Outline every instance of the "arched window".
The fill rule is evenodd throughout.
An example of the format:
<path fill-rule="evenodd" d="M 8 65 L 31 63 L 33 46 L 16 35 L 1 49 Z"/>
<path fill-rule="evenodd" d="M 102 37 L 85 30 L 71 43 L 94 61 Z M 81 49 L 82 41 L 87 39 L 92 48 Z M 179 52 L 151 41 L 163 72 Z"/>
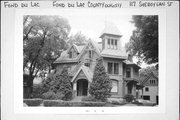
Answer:
<path fill-rule="evenodd" d="M 116 80 L 112 80 L 112 87 L 111 92 L 118 92 L 118 81 Z"/>

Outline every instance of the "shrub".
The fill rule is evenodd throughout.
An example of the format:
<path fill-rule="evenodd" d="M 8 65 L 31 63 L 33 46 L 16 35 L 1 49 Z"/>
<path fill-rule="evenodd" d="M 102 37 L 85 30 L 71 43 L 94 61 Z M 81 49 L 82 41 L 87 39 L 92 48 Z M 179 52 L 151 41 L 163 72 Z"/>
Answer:
<path fill-rule="evenodd" d="M 85 106 L 94 107 L 92 106 L 98 107 L 103 106 L 107 103 L 105 102 L 81 102 L 81 106 Z"/>
<path fill-rule="evenodd" d="M 33 91 L 31 95 L 32 98 L 42 98 L 42 94 L 43 90 L 42 85 L 34 85 L 33 87 Z"/>
<path fill-rule="evenodd" d="M 81 102 L 75 102 L 69 101 L 55 100 L 44 100 L 44 103 L 43 101 L 44 106 L 51 107 L 56 107 L 61 106 L 65 107 L 74 106 L 81 106 Z"/>
<path fill-rule="evenodd" d="M 43 93 L 42 98 L 45 99 L 54 100 L 58 99 L 62 99 L 63 95 L 61 93 L 57 93 L 57 94 L 52 91 L 47 91 L 49 92 Z"/>
<path fill-rule="evenodd" d="M 95 99 L 95 97 L 91 96 L 87 96 L 85 97 L 84 97 L 80 100 L 83 101 L 94 101 L 94 102 L 99 100 Z"/>
<path fill-rule="evenodd" d="M 112 88 L 112 85 L 108 75 L 106 72 L 104 65 L 103 67 L 102 59 L 100 59 L 96 62 L 98 63 L 96 64 L 93 76 L 93 79 L 89 89 L 89 93 L 97 99 L 97 100 L 106 101 L 109 96 L 110 98 L 110 92 Z"/>
<path fill-rule="evenodd" d="M 38 106 L 44 101 L 41 99 L 24 99 L 23 101 L 26 105 L 31 106 Z"/>
<path fill-rule="evenodd" d="M 124 98 L 126 101 L 127 102 L 132 102 L 134 100 L 134 96 L 131 94 L 126 94 L 124 97 Z"/>
<path fill-rule="evenodd" d="M 57 74 L 54 79 L 55 79 L 56 83 L 51 89 L 51 91 L 52 89 L 55 93 L 60 92 L 64 95 L 62 98 L 64 100 L 68 100 L 72 99 L 73 92 L 72 90 L 70 78 L 68 74 L 68 72 L 67 68 L 63 68 L 63 69 L 61 74 Z"/>

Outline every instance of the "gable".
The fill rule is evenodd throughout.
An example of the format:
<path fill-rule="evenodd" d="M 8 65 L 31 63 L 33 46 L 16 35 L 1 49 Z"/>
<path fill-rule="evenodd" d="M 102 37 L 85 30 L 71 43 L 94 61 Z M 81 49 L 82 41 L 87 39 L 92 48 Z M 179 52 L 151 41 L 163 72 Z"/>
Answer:
<path fill-rule="evenodd" d="M 152 73 L 148 78 L 147 77 L 143 83 L 144 86 L 158 86 L 158 79 L 159 78 L 155 77 Z"/>
<path fill-rule="evenodd" d="M 95 56 L 100 57 L 100 53 L 98 48 L 95 46 L 91 40 L 89 40 L 89 41 L 83 49 L 79 56 L 80 61 L 82 61 L 86 59 L 87 59 L 88 55 L 88 53 L 91 49 L 92 53 L 93 54 L 94 54 L 92 57 L 95 55 Z"/>
<path fill-rule="evenodd" d="M 71 82 L 73 82 L 79 79 L 86 79 L 90 82 L 92 82 L 92 71 L 87 67 L 83 65 L 82 65 L 72 79 Z"/>

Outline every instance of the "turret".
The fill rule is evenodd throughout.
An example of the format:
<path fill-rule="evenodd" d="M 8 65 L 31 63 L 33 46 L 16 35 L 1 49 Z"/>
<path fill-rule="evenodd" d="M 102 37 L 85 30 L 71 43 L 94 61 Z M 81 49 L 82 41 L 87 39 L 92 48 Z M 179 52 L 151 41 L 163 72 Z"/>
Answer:
<path fill-rule="evenodd" d="M 121 41 L 120 39 L 122 36 L 120 32 L 116 26 L 112 23 L 106 23 L 105 27 L 103 31 L 100 36 L 100 37 L 102 40 L 102 50 L 107 49 L 112 49 L 117 50 L 121 49 L 122 45 L 121 47 Z"/>

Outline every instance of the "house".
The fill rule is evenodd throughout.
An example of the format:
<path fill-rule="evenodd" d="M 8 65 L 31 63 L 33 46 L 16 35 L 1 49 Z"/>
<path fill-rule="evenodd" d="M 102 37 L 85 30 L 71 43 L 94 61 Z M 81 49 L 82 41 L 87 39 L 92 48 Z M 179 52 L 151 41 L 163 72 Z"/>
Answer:
<path fill-rule="evenodd" d="M 71 76 L 71 80 L 73 91 L 74 96 L 85 96 L 89 95 L 88 90 L 89 87 L 93 77 L 93 72 L 96 64 L 96 60 L 101 57 L 103 60 L 103 65 L 104 65 L 109 76 L 112 81 L 112 84 L 111 97 L 122 97 L 126 94 L 132 94 L 136 97 L 136 86 L 138 82 L 139 71 L 140 67 L 134 63 L 132 61 L 131 56 L 126 53 L 124 48 L 121 45 L 121 38 L 122 36 L 118 29 L 115 25 L 111 24 L 112 25 L 106 25 L 103 31 L 100 35 L 100 37 L 102 41 L 98 43 L 92 40 L 90 40 L 84 45 L 78 46 L 74 44 L 68 49 L 65 51 L 63 51 L 61 55 L 54 63 L 55 68 L 56 72 L 61 72 L 64 66 L 68 67 L 69 75 Z"/>
<path fill-rule="evenodd" d="M 158 93 L 158 79 L 157 75 L 152 72 L 143 80 L 142 81 L 140 84 L 140 86 L 142 86 L 140 90 L 139 91 L 139 97 L 145 99 L 143 100 L 148 100 L 152 102 L 153 103 L 154 103 L 158 104 L 159 100 Z"/>

